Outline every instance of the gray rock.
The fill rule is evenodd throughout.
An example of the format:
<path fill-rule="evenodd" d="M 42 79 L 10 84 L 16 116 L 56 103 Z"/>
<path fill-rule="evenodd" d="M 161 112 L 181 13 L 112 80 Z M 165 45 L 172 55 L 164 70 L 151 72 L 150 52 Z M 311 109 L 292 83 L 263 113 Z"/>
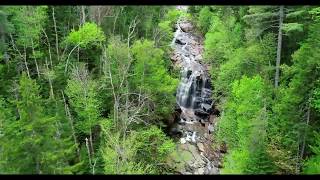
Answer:
<path fill-rule="evenodd" d="M 196 160 L 189 166 L 195 169 L 199 168 L 204 167 L 206 163 L 202 160 L 200 156 L 198 156 L 197 155 Z"/>
<path fill-rule="evenodd" d="M 182 22 L 184 23 L 180 23 L 179 25 L 182 31 L 186 32 L 190 32 L 193 28 L 192 24 L 188 22 Z"/>
<path fill-rule="evenodd" d="M 202 107 L 205 112 L 209 112 L 211 109 L 212 108 L 210 104 L 202 104 Z"/>
<path fill-rule="evenodd" d="M 195 60 L 202 60 L 203 59 L 201 55 L 196 55 L 195 58 Z"/>
<path fill-rule="evenodd" d="M 208 127 L 209 133 L 212 133 L 214 130 L 214 128 L 212 124 L 210 123 Z"/>
<path fill-rule="evenodd" d="M 196 170 L 195 173 L 196 174 L 204 174 L 205 169 L 204 168 L 200 168 Z"/>
<path fill-rule="evenodd" d="M 209 136 L 206 132 L 204 135 L 204 138 L 208 138 Z"/>
<path fill-rule="evenodd" d="M 186 172 L 189 172 L 191 173 L 195 170 L 187 164 L 186 164 L 185 168 Z"/>
<path fill-rule="evenodd" d="M 217 161 L 213 161 L 212 163 L 214 167 L 212 168 L 218 168 L 219 164 L 219 162 Z"/>
<path fill-rule="evenodd" d="M 203 160 L 196 147 L 197 146 L 195 146 L 191 144 L 186 144 L 188 149 L 188 151 L 192 153 L 192 157 L 193 157 L 191 161 L 186 162 L 190 168 L 195 169 L 205 166 L 206 163 Z"/>
<path fill-rule="evenodd" d="M 181 144 L 185 144 L 186 143 L 186 139 L 185 138 L 181 138 L 180 140 Z"/>
<path fill-rule="evenodd" d="M 219 174 L 219 169 L 214 167 L 210 169 L 208 173 L 209 174 Z"/>
<path fill-rule="evenodd" d="M 180 141 L 177 145 L 179 150 L 171 156 L 179 160 L 176 164 L 176 171 L 182 174 L 216 174 L 219 169 L 211 167 L 213 162 L 209 158 L 214 153 L 207 149 L 212 144 L 208 129 L 209 117 L 212 111 L 211 88 L 211 84 L 209 81 L 207 65 L 202 64 L 203 43 L 201 39 L 192 34 L 194 26 L 186 20 L 180 20 L 177 25 L 178 25 L 173 42 L 175 51 L 171 58 L 174 64 L 182 68 L 182 80 L 177 93 L 177 101 L 180 117 L 182 119 L 181 128 L 177 127 L 175 131 L 182 130 L 182 135 Z M 190 91 L 191 89 L 195 91 Z M 218 161 L 215 157 L 214 159 Z"/>
<path fill-rule="evenodd" d="M 197 146 L 200 152 L 204 152 L 204 145 L 201 143 L 197 143 Z"/>

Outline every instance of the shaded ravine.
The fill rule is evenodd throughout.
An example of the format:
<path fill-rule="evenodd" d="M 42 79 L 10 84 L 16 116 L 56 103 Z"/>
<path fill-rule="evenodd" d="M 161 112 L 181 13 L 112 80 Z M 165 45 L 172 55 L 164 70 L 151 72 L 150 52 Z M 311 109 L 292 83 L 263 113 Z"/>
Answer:
<path fill-rule="evenodd" d="M 173 54 L 171 59 L 175 66 L 181 68 L 181 80 L 176 95 L 178 116 L 176 116 L 176 120 L 170 130 L 171 134 L 178 138 L 177 148 L 171 157 L 172 158 L 171 165 L 175 170 L 175 172 L 182 174 L 219 174 L 220 163 L 221 155 L 220 151 L 212 149 L 212 133 L 214 130 L 216 116 L 214 112 L 214 102 L 211 97 L 211 80 L 206 65 L 202 63 L 203 44 L 202 39 L 193 33 L 193 27 L 190 22 L 183 20 L 179 20 L 176 25 L 176 31 L 172 42 Z"/>

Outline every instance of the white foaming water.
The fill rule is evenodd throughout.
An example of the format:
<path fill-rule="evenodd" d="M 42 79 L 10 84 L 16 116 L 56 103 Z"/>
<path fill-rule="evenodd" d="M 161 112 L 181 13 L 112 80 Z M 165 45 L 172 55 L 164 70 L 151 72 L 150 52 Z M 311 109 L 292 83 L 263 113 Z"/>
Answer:
<path fill-rule="evenodd" d="M 170 46 L 175 49 L 176 53 L 180 55 L 182 60 L 181 65 L 182 65 L 181 74 L 181 79 L 180 84 L 177 90 L 177 103 L 182 110 L 184 117 L 189 117 L 186 119 L 198 119 L 194 113 L 196 112 L 199 114 L 208 114 L 211 109 L 212 105 L 211 92 L 211 84 L 210 79 L 206 73 L 205 68 L 197 61 L 195 59 L 196 56 L 201 55 L 199 51 L 194 51 L 195 48 L 198 48 L 194 44 L 195 40 L 191 34 L 182 30 L 180 24 L 185 22 L 178 21 L 176 31 L 174 35 L 174 38 Z M 199 53 L 192 53 L 190 52 L 199 52 Z"/>

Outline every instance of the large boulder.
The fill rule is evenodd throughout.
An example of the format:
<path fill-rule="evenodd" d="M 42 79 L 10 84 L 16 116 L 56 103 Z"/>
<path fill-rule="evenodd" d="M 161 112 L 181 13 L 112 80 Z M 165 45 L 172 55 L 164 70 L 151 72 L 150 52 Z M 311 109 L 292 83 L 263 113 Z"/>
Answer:
<path fill-rule="evenodd" d="M 210 114 L 206 112 L 202 109 L 195 109 L 195 110 L 194 114 L 199 117 L 205 120 L 206 121 L 208 121 L 208 118 Z"/>
<path fill-rule="evenodd" d="M 178 37 L 175 41 L 176 44 L 185 45 L 187 43 L 182 40 L 183 39 L 178 39 Z"/>
<path fill-rule="evenodd" d="M 192 31 L 193 27 L 191 23 L 189 22 L 183 22 L 179 24 L 180 27 L 183 32 L 188 32 Z"/>

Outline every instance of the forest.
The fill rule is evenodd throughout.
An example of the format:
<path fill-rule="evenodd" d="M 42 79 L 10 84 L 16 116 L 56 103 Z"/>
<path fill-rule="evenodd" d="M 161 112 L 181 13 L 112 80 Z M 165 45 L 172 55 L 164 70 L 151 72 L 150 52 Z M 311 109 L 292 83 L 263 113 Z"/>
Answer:
<path fill-rule="evenodd" d="M 314 6 L 211 6 L 0 6 L 0 174 L 222 174 L 320 174 L 320 7 Z"/>

